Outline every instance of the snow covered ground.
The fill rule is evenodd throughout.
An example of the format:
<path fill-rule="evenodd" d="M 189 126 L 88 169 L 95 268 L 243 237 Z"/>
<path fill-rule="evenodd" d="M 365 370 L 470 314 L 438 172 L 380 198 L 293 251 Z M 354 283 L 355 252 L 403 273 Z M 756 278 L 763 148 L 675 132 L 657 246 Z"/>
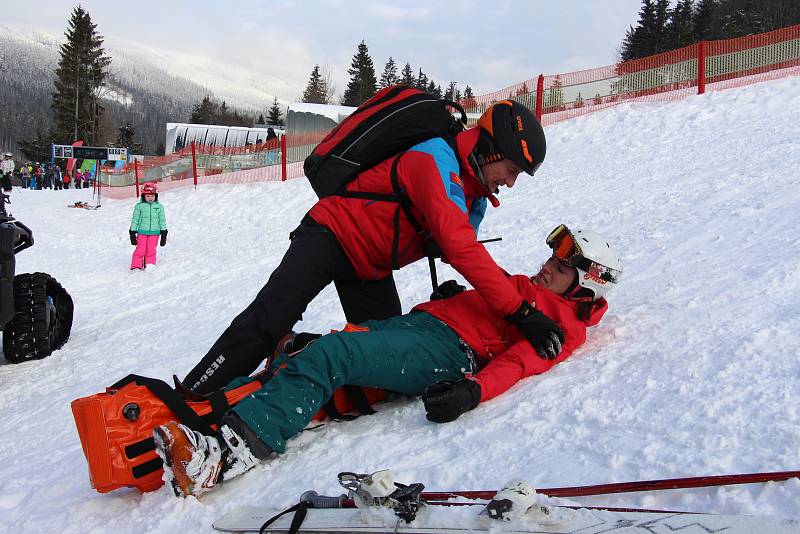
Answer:
<path fill-rule="evenodd" d="M 134 201 L 104 201 L 100 211 L 67 209 L 65 204 L 90 199 L 90 191 L 13 191 L 11 212 L 35 231 L 36 246 L 18 255 L 18 272 L 46 271 L 56 277 L 75 298 L 74 334 L 64 348 L 46 359 L 14 366 L 0 359 L 0 411 L 5 431 L 0 434 L 0 530 L 8 532 L 125 533 L 156 532 L 209 532 L 212 520 L 239 505 L 289 506 L 307 489 L 334 494 L 338 471 L 393 469 L 399 482 L 421 481 L 431 490 L 494 489 L 515 476 L 542 487 L 800 468 L 800 294 L 798 170 L 800 166 L 800 76 L 665 104 L 628 104 L 548 127 L 548 160 L 534 180 L 521 177 L 516 188 L 501 193 L 502 207 L 489 212 L 480 237 L 504 237 L 488 247 L 499 263 L 514 272 L 534 272 L 548 254 L 544 235 L 559 223 L 594 229 L 609 236 L 624 258 L 622 285 L 610 295 L 611 310 L 580 351 L 549 373 L 522 381 L 507 393 L 445 426 L 427 422 L 420 401 L 381 406 L 379 414 L 347 423 L 335 423 L 290 442 L 289 452 L 199 499 L 176 499 L 168 488 L 144 495 L 125 489 L 102 495 L 92 490 L 69 405 L 73 399 L 94 393 L 131 372 L 168 380 L 173 373 L 183 376 L 266 281 L 288 244 L 287 235 L 315 199 L 306 181 L 177 189 L 162 194 L 171 234 L 155 269 L 131 275 L 127 229 Z M 800 517 L 800 480 L 780 483 L 577 499 L 570 502 Z M 343 324 L 343 315 L 331 288 L 314 301 L 300 328 L 320 331 Z M 426 298 L 431 289 L 425 261 L 396 274 L 404 309 Z M 440 281 L 451 273 L 440 265 Z"/>

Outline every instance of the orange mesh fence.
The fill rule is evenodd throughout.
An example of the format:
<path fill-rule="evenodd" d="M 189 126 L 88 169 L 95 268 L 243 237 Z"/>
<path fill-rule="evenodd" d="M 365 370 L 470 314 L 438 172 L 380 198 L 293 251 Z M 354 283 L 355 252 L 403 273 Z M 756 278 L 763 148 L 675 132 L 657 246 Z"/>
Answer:
<path fill-rule="evenodd" d="M 793 75 L 797 75 L 800 64 L 800 24 L 770 32 L 729 40 L 710 41 L 706 44 L 708 57 L 706 59 L 706 83 L 712 84 L 713 89 L 724 89 L 752 84 L 761 81 Z"/>
<path fill-rule="evenodd" d="M 704 87 L 719 90 L 797 74 L 800 66 L 800 25 L 774 31 L 730 40 L 710 41 L 636 60 L 577 72 L 543 76 L 527 80 L 495 92 L 460 101 L 473 121 L 492 103 L 505 99 L 513 99 L 536 111 L 544 126 L 624 102 L 637 101 L 663 101 L 679 99 L 702 92 Z M 702 77 L 700 73 L 701 61 L 704 65 Z"/>
<path fill-rule="evenodd" d="M 461 100 L 472 126 L 490 105 L 504 99 L 516 100 L 534 111 L 544 126 L 627 102 L 669 101 L 704 92 L 706 88 L 720 90 L 787 76 L 800 74 L 800 25 L 736 39 L 702 42 L 687 47 L 632 61 L 575 72 L 534 77 L 494 92 Z M 241 183 L 284 180 L 303 176 L 302 162 L 328 132 L 294 134 L 288 131 L 286 136 L 256 145 L 222 148 L 200 145 L 188 146 L 168 156 L 145 159 L 139 166 L 139 182 L 156 181 L 161 183 L 162 190 L 189 185 L 206 183 Z M 118 172 L 102 171 L 100 181 L 105 195 L 116 199 L 136 195 L 134 164 L 129 164 Z"/>

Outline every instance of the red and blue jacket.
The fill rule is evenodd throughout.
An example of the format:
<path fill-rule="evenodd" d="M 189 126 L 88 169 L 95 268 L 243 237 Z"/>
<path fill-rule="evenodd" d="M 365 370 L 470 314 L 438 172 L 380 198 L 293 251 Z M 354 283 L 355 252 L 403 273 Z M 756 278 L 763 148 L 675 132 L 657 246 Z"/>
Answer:
<path fill-rule="evenodd" d="M 505 316 L 512 314 L 520 307 L 523 299 L 477 238 L 477 229 L 485 213 L 489 190 L 479 182 L 467 160 L 478 139 L 479 129 L 473 128 L 460 133 L 456 138 L 457 155 L 443 138 L 432 138 L 363 172 L 346 186 L 347 191 L 386 194 L 394 194 L 391 178 L 392 163 L 398 158 L 397 174 L 400 191 L 410 202 L 412 215 L 439 245 L 446 260 L 483 296 L 490 307 Z M 391 275 L 395 215 L 398 203 L 337 196 L 329 196 L 318 201 L 308 213 L 312 218 L 332 231 L 361 279 L 374 281 Z M 399 267 L 405 266 L 424 257 L 425 237 L 417 232 L 404 211 L 400 210 L 397 258 Z"/>
<path fill-rule="evenodd" d="M 515 275 L 507 278 L 522 297 L 558 324 L 564 332 L 565 341 L 558 357 L 554 360 L 543 359 L 525 338 L 517 327 L 510 324 L 488 304 L 481 294 L 473 290 L 463 292 L 447 299 L 427 302 L 419 305 L 413 309 L 429 313 L 448 325 L 471 347 L 477 357 L 479 370 L 472 378 L 481 385 L 481 402 L 490 399 L 504 392 L 522 378 L 542 373 L 569 357 L 586 339 L 586 328 L 598 324 L 608 307 L 605 299 L 598 300 L 588 318 L 584 320 L 579 319 L 577 311 L 579 304 L 536 285 L 525 275 Z"/>

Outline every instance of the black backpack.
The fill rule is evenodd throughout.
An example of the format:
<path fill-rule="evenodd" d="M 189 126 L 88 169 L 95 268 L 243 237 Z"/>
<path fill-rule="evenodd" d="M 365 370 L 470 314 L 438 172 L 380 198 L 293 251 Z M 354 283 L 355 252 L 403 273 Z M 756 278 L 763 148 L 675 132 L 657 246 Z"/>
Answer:
<path fill-rule="evenodd" d="M 394 85 L 378 92 L 333 129 L 314 149 L 304 162 L 305 174 L 319 198 L 341 193 L 345 185 L 360 173 L 397 154 L 404 151 L 421 142 L 436 137 L 442 137 L 451 142 L 455 135 L 464 129 L 467 119 L 463 108 L 455 102 L 440 99 L 423 91 L 403 85 Z M 460 121 L 453 116 L 452 109 L 461 113 Z"/>
<path fill-rule="evenodd" d="M 394 218 L 394 233 L 392 253 L 392 269 L 399 269 L 398 254 L 400 213 L 401 207 L 414 228 L 426 240 L 426 252 L 429 258 L 436 256 L 437 246 L 410 211 L 411 202 L 401 192 L 397 176 L 398 157 L 392 164 L 391 177 L 394 194 L 346 191 L 345 186 L 363 171 L 428 139 L 442 136 L 458 156 L 454 137 L 466 127 L 467 119 L 464 109 L 457 103 L 439 98 L 423 91 L 403 85 L 395 85 L 383 89 L 361 105 L 327 135 L 304 161 L 304 171 L 318 197 L 323 198 L 331 195 L 399 203 Z M 461 120 L 454 118 L 452 110 L 460 112 Z"/>

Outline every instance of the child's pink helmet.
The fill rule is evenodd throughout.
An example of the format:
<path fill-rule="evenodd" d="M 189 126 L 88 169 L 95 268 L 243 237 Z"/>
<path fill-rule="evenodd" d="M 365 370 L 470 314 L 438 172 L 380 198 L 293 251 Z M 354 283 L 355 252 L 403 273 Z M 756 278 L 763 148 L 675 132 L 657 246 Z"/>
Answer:
<path fill-rule="evenodd" d="M 142 190 L 142 194 L 157 194 L 157 184 L 153 182 L 148 182 L 143 185 Z"/>

